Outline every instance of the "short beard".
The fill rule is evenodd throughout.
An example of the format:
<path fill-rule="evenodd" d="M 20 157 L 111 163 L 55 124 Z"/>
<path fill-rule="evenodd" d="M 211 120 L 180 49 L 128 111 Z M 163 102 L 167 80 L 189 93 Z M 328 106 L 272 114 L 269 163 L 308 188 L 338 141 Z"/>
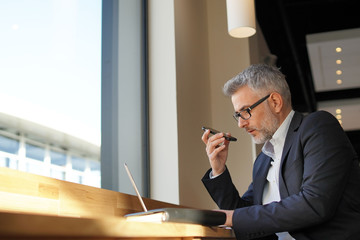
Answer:
<path fill-rule="evenodd" d="M 276 114 L 272 113 L 270 109 L 268 104 L 266 102 L 265 113 L 265 117 L 261 124 L 261 125 L 260 129 L 255 129 L 259 132 L 259 136 L 257 137 L 252 137 L 253 142 L 256 144 L 262 144 L 266 142 L 268 140 L 270 140 L 278 128 L 279 126 L 279 121 L 275 115 Z"/>

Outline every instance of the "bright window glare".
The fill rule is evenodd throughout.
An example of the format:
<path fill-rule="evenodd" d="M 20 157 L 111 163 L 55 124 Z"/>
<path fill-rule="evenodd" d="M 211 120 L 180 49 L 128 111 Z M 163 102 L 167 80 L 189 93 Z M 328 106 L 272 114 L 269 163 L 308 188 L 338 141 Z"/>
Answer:
<path fill-rule="evenodd" d="M 101 0 L 0 0 L 0 30 L 1 34 L 0 43 L 0 97 L 9 97 L 17 100 L 5 103 L 9 106 L 16 101 L 24 102 L 41 110 L 36 112 L 43 119 L 48 119 L 48 125 L 56 129 L 71 129 L 67 126 L 60 126 L 64 124 L 75 126 L 78 131 L 77 135 L 81 135 L 80 129 L 87 134 L 92 131 L 92 141 L 100 145 L 101 79 Z M 71 121 L 59 121 L 60 116 Z M 12 109 L 19 107 L 14 105 Z M 56 112 L 56 116 L 52 113 Z"/>

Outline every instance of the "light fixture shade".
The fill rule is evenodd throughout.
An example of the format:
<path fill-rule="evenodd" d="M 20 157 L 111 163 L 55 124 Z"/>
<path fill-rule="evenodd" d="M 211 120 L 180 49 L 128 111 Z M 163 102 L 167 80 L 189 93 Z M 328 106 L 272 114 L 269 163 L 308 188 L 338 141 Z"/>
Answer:
<path fill-rule="evenodd" d="M 237 38 L 242 38 L 249 37 L 255 34 L 256 30 L 255 11 L 254 0 L 226 0 L 227 9 L 228 31 L 231 36 Z"/>

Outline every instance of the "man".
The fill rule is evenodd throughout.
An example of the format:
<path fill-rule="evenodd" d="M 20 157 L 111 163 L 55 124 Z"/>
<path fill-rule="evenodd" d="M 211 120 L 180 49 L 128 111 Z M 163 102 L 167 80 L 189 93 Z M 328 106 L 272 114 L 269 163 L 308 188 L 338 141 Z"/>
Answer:
<path fill-rule="evenodd" d="M 238 239 L 276 239 L 287 240 L 291 239 L 302 240 L 308 239 L 317 240 L 350 240 L 360 239 L 360 171 L 358 159 L 354 150 L 346 135 L 336 119 L 329 113 L 322 111 L 312 113 L 306 116 L 292 110 L 290 92 L 284 76 L 277 68 L 260 64 L 251 66 L 225 84 L 224 93 L 230 97 L 235 111 L 234 117 L 239 127 L 244 129 L 252 138 L 255 143 L 260 144 L 264 143 L 262 151 L 255 160 L 253 168 L 252 182 L 245 194 L 240 197 L 231 179 L 229 171 L 226 167 L 229 144 L 222 133 L 211 136 L 208 130 L 203 134 L 202 139 L 205 144 L 211 168 L 204 176 L 202 181 L 213 199 L 217 204 L 228 216 L 225 224 L 233 228 Z"/>

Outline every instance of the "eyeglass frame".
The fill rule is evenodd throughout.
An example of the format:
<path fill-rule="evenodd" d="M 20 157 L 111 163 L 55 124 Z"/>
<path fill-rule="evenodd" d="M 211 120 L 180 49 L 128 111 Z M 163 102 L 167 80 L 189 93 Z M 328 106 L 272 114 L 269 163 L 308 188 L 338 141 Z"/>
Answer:
<path fill-rule="evenodd" d="M 241 110 L 239 112 L 235 112 L 233 115 L 233 118 L 238 122 L 240 117 L 241 118 L 244 120 L 247 120 L 251 118 L 252 115 L 251 115 L 250 111 L 252 110 L 261 103 L 265 101 L 266 99 L 270 97 L 271 94 L 268 94 L 268 95 L 262 98 L 255 103 L 249 107 Z M 248 118 L 244 118 L 241 114 L 243 112 L 246 111 L 249 115 L 249 117 Z"/>

